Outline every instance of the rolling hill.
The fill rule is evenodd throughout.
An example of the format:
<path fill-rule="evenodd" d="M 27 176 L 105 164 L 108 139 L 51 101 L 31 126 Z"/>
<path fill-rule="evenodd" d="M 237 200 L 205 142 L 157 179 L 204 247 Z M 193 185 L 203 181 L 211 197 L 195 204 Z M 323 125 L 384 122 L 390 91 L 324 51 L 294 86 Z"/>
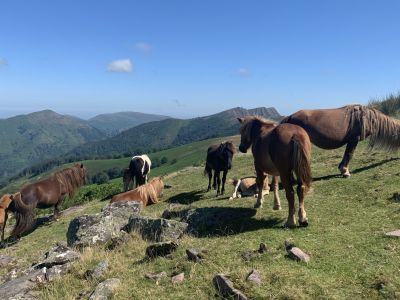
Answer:
<path fill-rule="evenodd" d="M 145 123 L 154 121 L 158 121 L 169 118 L 168 116 L 149 114 L 137 112 L 116 112 L 118 113 L 101 114 L 94 117 L 88 120 L 88 123 L 92 126 L 101 130 L 109 136 L 113 136 L 125 130 L 139 125 Z"/>
<path fill-rule="evenodd" d="M 233 135 L 238 133 L 239 124 L 236 118 L 251 115 L 258 115 L 275 120 L 279 120 L 282 118 L 275 108 L 267 108 L 263 107 L 249 110 L 238 107 L 208 116 L 190 119 L 175 119 L 171 118 L 160 121 L 143 124 L 124 131 L 113 137 L 100 141 L 85 144 L 77 147 L 66 154 L 66 157 L 72 157 L 76 159 L 97 158 L 111 157 L 115 155 L 120 155 L 124 153 L 137 153 L 155 151 L 209 138 Z"/>
<path fill-rule="evenodd" d="M 104 138 L 104 134 L 99 130 L 93 127 L 83 120 L 70 116 L 59 114 L 50 110 L 45 110 L 25 115 L 21 115 L 6 119 L 0 119 L 0 163 L 2 167 L 0 172 L 0 178 L 15 174 L 25 167 L 42 161 L 62 155 L 77 146 L 85 143 L 99 140 Z"/>

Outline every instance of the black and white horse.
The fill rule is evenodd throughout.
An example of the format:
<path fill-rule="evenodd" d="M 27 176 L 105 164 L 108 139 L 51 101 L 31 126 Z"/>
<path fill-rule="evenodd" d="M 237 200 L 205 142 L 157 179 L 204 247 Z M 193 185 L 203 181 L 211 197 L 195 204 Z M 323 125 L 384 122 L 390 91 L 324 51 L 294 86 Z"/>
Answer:
<path fill-rule="evenodd" d="M 208 192 L 211 188 L 212 174 L 212 170 L 214 170 L 213 188 L 217 190 L 217 196 L 220 194 L 224 194 L 226 178 L 228 170 L 232 168 L 232 159 L 235 152 L 235 148 L 232 142 L 228 141 L 229 142 L 224 142 L 219 145 L 213 145 L 209 147 L 207 153 L 206 164 L 204 172 L 205 175 L 208 175 L 209 179 Z M 221 170 L 223 172 L 222 181 L 222 187 L 220 191 L 221 180 L 220 175 Z"/>
<path fill-rule="evenodd" d="M 131 181 L 135 180 L 136 187 L 147 183 L 147 176 L 150 172 L 151 166 L 151 162 L 150 158 L 146 155 L 141 155 L 139 156 L 134 156 L 132 157 L 128 168 L 124 171 L 123 179 L 124 187 L 124 191 L 127 191 L 129 189 L 129 185 Z"/>

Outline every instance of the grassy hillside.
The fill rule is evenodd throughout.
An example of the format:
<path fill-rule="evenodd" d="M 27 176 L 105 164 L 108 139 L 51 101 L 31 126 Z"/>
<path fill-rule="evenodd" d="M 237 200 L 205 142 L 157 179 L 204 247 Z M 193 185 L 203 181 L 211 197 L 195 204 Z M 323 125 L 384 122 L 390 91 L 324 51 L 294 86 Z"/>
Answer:
<path fill-rule="evenodd" d="M 47 159 L 59 156 L 67 152 L 73 148 L 84 143 L 102 139 L 104 135 L 101 131 L 92 127 L 82 120 L 72 117 L 58 114 L 50 110 L 47 110 L 26 115 L 22 115 L 6 119 L 0 119 L 0 140 L 2 141 L 0 145 L 0 163 L 2 167 L 0 173 L 0 179 L 15 174 L 23 168 Z"/>
<path fill-rule="evenodd" d="M 116 135 L 122 131 L 139 125 L 144 123 L 162 120 L 170 117 L 160 115 L 140 113 L 141 112 L 118 112 L 114 113 L 104 114 L 98 115 L 88 120 L 88 123 L 92 126 L 101 130 L 110 136 Z"/>
<path fill-rule="evenodd" d="M 170 203 L 181 203 L 186 208 L 223 207 L 246 212 L 245 217 L 232 220 L 221 220 L 219 226 L 211 228 L 200 237 L 187 236 L 182 239 L 178 250 L 171 259 L 160 258 L 150 261 L 142 261 L 148 243 L 133 233 L 131 241 L 114 251 L 106 251 L 101 247 L 90 248 L 85 251 L 81 262 L 77 263 L 70 274 L 51 284 L 41 287 L 43 299 L 75 299 L 80 292 L 93 290 L 97 283 L 83 279 L 83 272 L 105 258 L 111 265 L 107 277 L 119 277 L 122 283 L 113 299 L 209 299 L 215 297 L 216 291 L 212 283 L 213 275 L 221 272 L 227 274 L 238 288 L 252 299 L 394 299 L 399 297 L 400 285 L 399 260 L 400 239 L 385 237 L 385 232 L 400 228 L 400 203 L 390 197 L 399 190 L 400 176 L 398 169 L 399 156 L 391 154 L 367 152 L 365 141 L 358 148 L 350 166 L 353 174 L 349 179 L 339 178 L 337 167 L 344 149 L 325 151 L 314 148 L 313 161 L 314 191 L 306 197 L 305 204 L 310 224 L 307 228 L 300 228 L 291 230 L 281 228 L 287 216 L 287 204 L 283 191 L 279 191 L 283 207 L 282 211 L 272 211 L 272 195 L 267 197 L 264 209 L 253 210 L 254 198 L 228 200 L 229 195 L 217 198 L 214 191 L 206 193 L 207 180 L 202 175 L 202 167 L 185 169 L 166 178 L 173 188 L 165 190 L 163 202 L 149 207 L 143 213 L 147 215 L 159 216 Z M 43 226 L 21 240 L 17 245 L 1 250 L 0 254 L 10 254 L 20 257 L 20 265 L 28 266 L 46 251 L 54 241 L 64 240 L 68 223 L 73 216 L 68 216 L 48 226 Z M 284 240 L 289 238 L 312 257 L 308 264 L 296 262 L 288 259 L 282 246 Z M 234 159 L 234 165 L 228 176 L 232 177 L 255 174 L 251 155 L 237 155 Z M 202 248 L 208 250 L 207 258 L 203 263 L 197 264 L 188 261 L 185 252 L 186 248 Z M 250 262 L 245 262 L 241 257 L 241 252 L 256 249 L 261 242 L 266 243 L 270 251 L 258 256 Z M 261 272 L 263 281 L 262 286 L 256 286 L 245 280 L 246 276 L 254 268 Z M 144 273 L 165 271 L 168 275 L 157 284 L 144 278 Z M 83 213 L 97 211 L 108 202 L 94 200 L 85 205 Z M 185 271 L 184 283 L 173 285 L 169 277 L 176 271 Z M 233 188 L 228 185 L 227 192 L 231 192 Z M 113 184 L 121 186 L 120 181 Z"/>
<path fill-rule="evenodd" d="M 259 115 L 277 120 L 282 118 L 274 108 L 259 108 L 251 110 L 247 110 L 242 108 L 235 108 L 217 114 L 205 117 L 184 120 L 180 119 L 168 119 L 156 122 L 152 122 L 140 125 L 125 131 L 114 137 L 101 141 L 86 144 L 78 147 L 65 155 L 81 159 L 98 157 L 103 158 L 108 156 L 119 155 L 125 153 L 138 153 L 158 150 L 177 146 L 200 140 L 216 137 L 227 136 L 237 134 L 239 126 L 236 118 L 248 115 Z"/>

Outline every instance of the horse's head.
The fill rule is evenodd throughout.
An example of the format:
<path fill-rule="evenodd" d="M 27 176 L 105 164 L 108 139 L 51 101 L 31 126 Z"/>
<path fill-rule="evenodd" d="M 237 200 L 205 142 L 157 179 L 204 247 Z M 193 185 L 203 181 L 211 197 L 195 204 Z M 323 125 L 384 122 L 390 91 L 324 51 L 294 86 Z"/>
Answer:
<path fill-rule="evenodd" d="M 260 133 L 261 128 L 273 128 L 277 125 L 273 121 L 267 120 L 261 117 L 255 116 L 249 116 L 242 118 L 238 118 L 238 120 L 241 124 L 240 132 L 241 136 L 241 141 L 239 149 L 242 153 L 246 153 L 254 141 Z"/>
<path fill-rule="evenodd" d="M 234 144 L 230 141 L 226 142 L 220 144 L 218 151 L 218 155 L 222 162 L 223 162 L 223 166 L 225 166 L 229 169 L 231 169 L 233 156 L 235 152 L 235 148 Z"/>
<path fill-rule="evenodd" d="M 124 192 L 125 192 L 129 189 L 129 185 L 132 179 L 132 176 L 129 168 L 125 168 L 127 169 L 124 169 L 123 174 L 123 178 Z"/>
<path fill-rule="evenodd" d="M 88 183 L 88 172 L 85 166 L 81 163 L 82 164 L 76 164 L 75 166 L 78 170 L 79 175 L 78 175 L 80 180 L 82 183 L 84 185 Z"/>

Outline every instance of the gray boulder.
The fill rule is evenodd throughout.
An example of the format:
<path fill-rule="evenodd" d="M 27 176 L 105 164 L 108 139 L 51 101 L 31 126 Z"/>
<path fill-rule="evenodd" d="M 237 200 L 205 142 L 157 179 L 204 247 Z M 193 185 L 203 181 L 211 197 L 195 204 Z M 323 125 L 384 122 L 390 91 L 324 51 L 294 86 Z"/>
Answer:
<path fill-rule="evenodd" d="M 94 268 L 86 271 L 85 274 L 85 278 L 90 279 L 95 279 L 97 280 L 103 277 L 105 272 L 107 272 L 109 265 L 107 261 L 101 261 L 101 262 L 97 264 Z"/>
<path fill-rule="evenodd" d="M 38 269 L 46 267 L 46 268 L 50 268 L 57 265 L 63 265 L 74 261 L 80 258 L 80 254 L 77 252 L 61 244 L 59 244 L 46 253 L 45 252 L 45 256 L 44 260 L 38 263 L 33 266 L 34 269 Z"/>
<path fill-rule="evenodd" d="M 170 241 L 178 240 L 186 231 L 188 224 L 181 222 L 159 218 L 154 218 L 146 217 L 138 215 L 134 215 L 130 217 L 129 222 L 125 230 L 128 232 L 136 231 L 140 233 L 144 239 L 157 242 Z"/>
<path fill-rule="evenodd" d="M 69 225 L 67 236 L 67 241 L 69 246 L 73 246 L 79 248 L 83 248 L 92 245 L 99 244 L 103 244 L 109 241 L 113 238 L 119 237 L 122 235 L 121 231 L 128 223 L 130 217 L 139 214 L 142 208 L 142 204 L 140 202 L 120 202 L 111 204 L 103 209 L 100 213 L 92 215 L 84 215 L 73 219 Z"/>
<path fill-rule="evenodd" d="M 93 293 L 90 295 L 89 300 L 105 300 L 110 299 L 113 295 L 115 291 L 115 289 L 119 286 L 121 282 L 120 279 L 116 278 L 112 278 L 104 281 L 97 285 L 97 286 Z"/>

